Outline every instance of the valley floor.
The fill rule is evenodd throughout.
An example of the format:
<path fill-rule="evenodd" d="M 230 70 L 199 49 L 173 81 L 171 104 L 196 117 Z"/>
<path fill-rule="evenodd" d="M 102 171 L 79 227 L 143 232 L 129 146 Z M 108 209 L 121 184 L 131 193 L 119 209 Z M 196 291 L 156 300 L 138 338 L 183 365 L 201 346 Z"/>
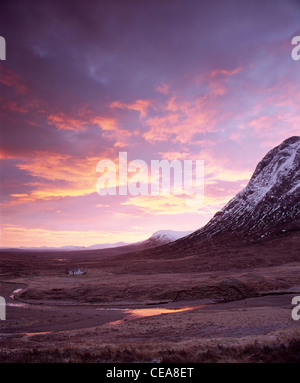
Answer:
<path fill-rule="evenodd" d="M 221 272 L 131 274 L 126 272 L 115 274 L 107 269 L 87 268 L 87 275 L 75 277 L 69 276 L 65 273 L 48 273 L 37 260 L 35 274 L 19 276 L 7 275 L 0 276 L 0 295 L 5 297 L 7 304 L 7 321 L 0 321 L 0 362 L 191 362 L 300 362 L 300 321 L 293 320 L 291 314 L 293 307 L 291 303 L 293 297 L 300 294 L 300 263 L 296 262 L 278 266 L 231 271 L 225 275 Z M 157 308 L 171 309 L 159 315 L 138 316 L 129 311 L 138 308 L 150 309 Z M 177 312 L 172 309 L 189 307 L 189 310 Z"/>

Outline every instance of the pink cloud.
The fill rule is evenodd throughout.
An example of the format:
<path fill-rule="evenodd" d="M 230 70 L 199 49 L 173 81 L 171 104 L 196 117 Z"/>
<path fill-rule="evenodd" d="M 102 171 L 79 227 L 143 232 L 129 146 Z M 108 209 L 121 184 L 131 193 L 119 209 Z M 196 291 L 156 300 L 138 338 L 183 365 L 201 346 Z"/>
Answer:
<path fill-rule="evenodd" d="M 59 130 L 66 130 L 81 131 L 86 129 L 87 127 L 87 122 L 82 120 L 70 117 L 62 113 L 61 113 L 57 115 L 52 114 L 48 116 L 48 122 L 51 124 L 55 125 L 55 127 Z"/>
<path fill-rule="evenodd" d="M 111 108 L 116 109 L 114 108 L 127 109 L 137 111 L 140 113 L 140 117 L 143 118 L 147 116 L 148 110 L 152 105 L 153 107 L 153 100 L 147 100 L 139 99 L 132 103 L 128 104 L 124 103 L 122 103 L 118 101 L 111 103 Z"/>
<path fill-rule="evenodd" d="M 19 75 L 13 71 L 5 67 L 4 64 L 0 64 L 0 83 L 9 87 L 13 88 L 17 95 L 18 94 L 23 95 L 27 93 L 29 89 L 25 83 L 24 79 Z"/>
<path fill-rule="evenodd" d="M 242 70 L 242 67 L 240 66 L 236 68 L 230 71 L 231 70 L 222 69 L 220 68 L 211 70 L 210 72 L 210 76 L 213 77 L 220 76 L 232 76 L 238 73 Z"/>

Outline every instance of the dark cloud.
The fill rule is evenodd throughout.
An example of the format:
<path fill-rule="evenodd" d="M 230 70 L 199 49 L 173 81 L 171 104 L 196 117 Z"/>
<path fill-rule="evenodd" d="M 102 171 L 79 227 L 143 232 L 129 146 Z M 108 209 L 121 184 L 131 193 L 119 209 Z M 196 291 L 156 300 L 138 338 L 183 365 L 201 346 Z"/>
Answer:
<path fill-rule="evenodd" d="M 238 62 L 251 60 L 256 51 L 265 49 L 265 43 L 276 35 L 280 36 L 282 32 L 286 33 L 286 28 L 289 23 L 292 27 L 299 16 L 299 10 L 294 2 L 254 1 L 249 2 L 233 1 L 125 1 L 45 1 L 41 2 L 12 0 L 4 4 L 1 24 L 7 40 L 7 53 L 11 67 L 25 76 L 40 96 L 58 107 L 62 105 L 69 109 L 83 102 L 94 104 L 108 98 L 114 99 L 119 98 L 125 101 L 135 98 L 149 97 L 153 92 L 153 84 L 171 81 L 186 74 L 199 72 L 219 63 L 230 69 L 236 66 Z"/>

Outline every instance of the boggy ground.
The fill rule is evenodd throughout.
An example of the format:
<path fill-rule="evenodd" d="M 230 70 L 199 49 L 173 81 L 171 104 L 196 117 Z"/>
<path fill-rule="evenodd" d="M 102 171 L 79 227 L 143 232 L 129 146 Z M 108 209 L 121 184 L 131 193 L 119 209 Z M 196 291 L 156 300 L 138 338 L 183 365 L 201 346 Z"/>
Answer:
<path fill-rule="evenodd" d="M 168 257 L 159 259 L 132 254 L 127 256 L 98 255 L 94 252 L 85 254 L 4 252 L 0 253 L 0 294 L 7 300 L 7 321 L 0 321 L 0 362 L 7 362 L 232 362 L 267 362 L 300 361 L 300 321 L 294 321 L 291 316 L 293 296 L 300 295 L 300 263 L 299 240 L 293 235 L 291 250 L 283 242 L 269 243 L 265 246 L 241 247 L 242 259 L 238 263 L 237 250 L 218 249 L 219 253 L 227 252 L 232 266 L 224 272 L 222 267 L 224 260 L 220 258 L 220 266 L 211 268 L 208 262 L 218 265 L 217 256 L 206 257 L 187 255 L 173 260 Z M 134 316 L 124 309 L 148 308 L 181 308 L 187 306 L 199 307 L 192 310 L 142 317 Z M 84 267 L 87 272 L 84 276 L 70 276 L 66 274 L 70 267 Z M 262 254 L 267 256 L 255 266 L 252 260 Z M 12 291 L 21 289 L 11 299 Z M 261 251 L 259 255 L 254 252 L 254 248 Z M 179 263 L 186 267 L 177 267 Z"/>

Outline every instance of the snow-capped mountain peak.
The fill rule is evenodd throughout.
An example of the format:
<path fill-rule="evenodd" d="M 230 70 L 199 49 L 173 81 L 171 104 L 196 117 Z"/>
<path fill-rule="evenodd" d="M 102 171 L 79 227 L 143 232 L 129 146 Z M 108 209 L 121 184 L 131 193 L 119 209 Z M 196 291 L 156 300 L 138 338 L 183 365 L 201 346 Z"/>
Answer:
<path fill-rule="evenodd" d="M 275 186 L 283 183 L 283 181 L 288 181 L 285 186 L 286 193 L 290 193 L 300 187 L 299 163 L 300 153 L 300 137 L 291 137 L 275 148 L 270 151 L 258 165 L 247 187 L 240 193 L 240 197 L 247 196 L 248 203 L 254 206 L 264 198 Z"/>
<path fill-rule="evenodd" d="M 151 240 L 159 241 L 167 243 L 168 242 L 172 242 L 184 237 L 192 233 L 192 231 L 180 231 L 164 230 L 160 230 L 151 235 L 152 236 L 148 239 Z"/>
<path fill-rule="evenodd" d="M 292 230 L 300 228 L 300 136 L 294 136 L 286 140 L 278 146 L 269 151 L 265 157 L 258 164 L 247 186 L 231 200 L 211 219 L 207 225 L 193 233 L 189 238 L 193 237 L 199 239 L 210 238 L 216 235 L 226 235 L 230 234 L 246 236 L 252 235 L 260 237 L 271 231 L 284 226 Z"/>

